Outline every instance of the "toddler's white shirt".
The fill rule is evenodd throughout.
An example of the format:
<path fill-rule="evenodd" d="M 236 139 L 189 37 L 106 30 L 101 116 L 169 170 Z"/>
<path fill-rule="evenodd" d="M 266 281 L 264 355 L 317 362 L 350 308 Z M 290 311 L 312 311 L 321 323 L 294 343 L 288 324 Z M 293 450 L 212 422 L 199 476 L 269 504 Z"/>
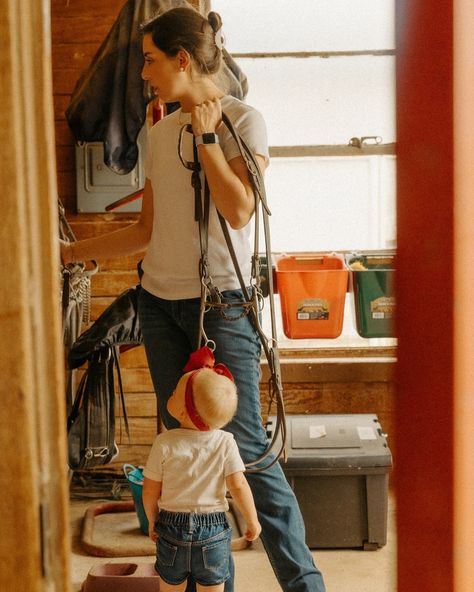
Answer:
<path fill-rule="evenodd" d="M 225 478 L 234 473 L 246 470 L 241 458 L 233 435 L 222 430 L 213 430 L 205 432 L 189 429 L 177 428 L 159 434 L 155 439 L 144 470 L 144 477 L 163 483 L 159 505 L 160 509 L 175 512 L 190 512 L 203 513 L 228 510 Z"/>

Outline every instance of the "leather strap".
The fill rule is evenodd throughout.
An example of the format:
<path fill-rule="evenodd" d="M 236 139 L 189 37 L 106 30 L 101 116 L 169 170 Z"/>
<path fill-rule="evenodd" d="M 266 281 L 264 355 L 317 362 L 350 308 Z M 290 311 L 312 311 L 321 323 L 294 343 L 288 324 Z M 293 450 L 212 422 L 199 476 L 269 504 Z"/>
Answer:
<path fill-rule="evenodd" d="M 267 203 L 264 181 L 257 160 L 252 152 L 237 132 L 226 114 L 222 112 L 222 120 L 234 138 L 247 168 L 255 199 L 255 228 L 254 251 L 252 258 L 252 278 L 254 284 L 250 295 L 243 277 L 232 242 L 226 220 L 217 210 L 220 223 L 244 298 L 250 312 L 252 322 L 262 344 L 270 371 L 269 388 L 270 405 L 276 401 L 277 408 L 276 412 L 277 420 L 271 443 L 263 455 L 253 462 L 246 464 L 246 471 L 251 473 L 263 471 L 276 463 L 282 454 L 286 457 L 286 426 L 282 383 L 278 349 L 273 291 L 273 279 L 271 271 L 271 251 L 269 222 L 268 218 L 271 213 Z M 203 327 L 203 317 L 206 307 L 219 307 L 219 293 L 217 288 L 213 286 L 207 259 L 209 206 L 209 188 L 206 180 L 204 191 L 204 208 L 200 207 L 202 197 L 201 183 L 192 181 L 195 192 L 195 217 L 199 224 L 201 247 L 201 282 L 204 287 L 205 283 L 211 296 L 211 301 L 206 303 L 206 289 L 201 289 L 201 306 L 200 333 L 198 337 L 198 349 L 206 338 Z M 260 325 L 258 303 L 260 283 L 259 274 L 259 253 L 258 244 L 260 207 L 262 212 L 266 254 L 269 270 L 268 277 L 272 337 L 269 341 Z M 275 447 L 279 437 L 281 437 L 281 444 L 274 458 L 263 466 L 256 467 L 267 459 Z M 193 176 L 200 167 L 197 154 L 197 149 L 194 141 L 194 157 Z"/>

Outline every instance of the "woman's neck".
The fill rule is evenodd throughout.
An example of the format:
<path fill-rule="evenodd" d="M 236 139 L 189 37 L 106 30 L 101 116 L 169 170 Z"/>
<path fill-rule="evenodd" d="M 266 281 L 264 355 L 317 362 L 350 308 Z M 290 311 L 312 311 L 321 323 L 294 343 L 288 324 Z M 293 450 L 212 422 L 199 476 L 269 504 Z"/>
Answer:
<path fill-rule="evenodd" d="M 190 112 L 194 106 L 199 105 L 205 101 L 223 97 L 225 93 L 215 85 L 215 83 L 208 79 L 205 79 L 201 82 L 194 83 L 190 88 L 189 92 L 182 96 L 179 101 L 181 105 L 182 112 Z"/>

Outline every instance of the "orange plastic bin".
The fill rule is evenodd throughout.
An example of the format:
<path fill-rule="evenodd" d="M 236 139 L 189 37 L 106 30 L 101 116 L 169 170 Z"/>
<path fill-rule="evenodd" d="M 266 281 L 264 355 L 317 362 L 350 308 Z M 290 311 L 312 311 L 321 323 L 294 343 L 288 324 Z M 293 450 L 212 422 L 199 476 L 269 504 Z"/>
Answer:
<path fill-rule="evenodd" d="M 336 338 L 341 334 L 343 324 L 345 300 L 348 282 L 348 271 L 345 267 L 343 258 L 336 255 L 320 255 L 282 256 L 276 260 L 276 267 L 278 290 L 280 297 L 284 332 L 286 336 L 293 339 L 304 338 Z"/>

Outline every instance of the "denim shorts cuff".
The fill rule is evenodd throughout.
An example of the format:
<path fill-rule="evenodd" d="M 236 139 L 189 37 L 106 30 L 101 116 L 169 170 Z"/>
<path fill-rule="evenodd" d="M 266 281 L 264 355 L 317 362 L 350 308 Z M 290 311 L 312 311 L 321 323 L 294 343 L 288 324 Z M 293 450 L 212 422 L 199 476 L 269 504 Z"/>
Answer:
<path fill-rule="evenodd" d="M 188 578 L 188 576 L 187 576 L 182 580 L 177 582 L 175 581 L 171 581 L 164 577 L 163 576 L 157 568 L 155 564 L 155 569 L 157 572 L 160 578 L 166 583 L 173 586 L 178 586 L 185 582 Z"/>
<path fill-rule="evenodd" d="M 195 578 L 194 578 L 196 583 L 204 587 L 216 586 L 221 584 L 227 582 L 231 576 L 230 577 L 230 573 L 226 578 L 215 581 L 212 583 L 205 583 Z"/>

